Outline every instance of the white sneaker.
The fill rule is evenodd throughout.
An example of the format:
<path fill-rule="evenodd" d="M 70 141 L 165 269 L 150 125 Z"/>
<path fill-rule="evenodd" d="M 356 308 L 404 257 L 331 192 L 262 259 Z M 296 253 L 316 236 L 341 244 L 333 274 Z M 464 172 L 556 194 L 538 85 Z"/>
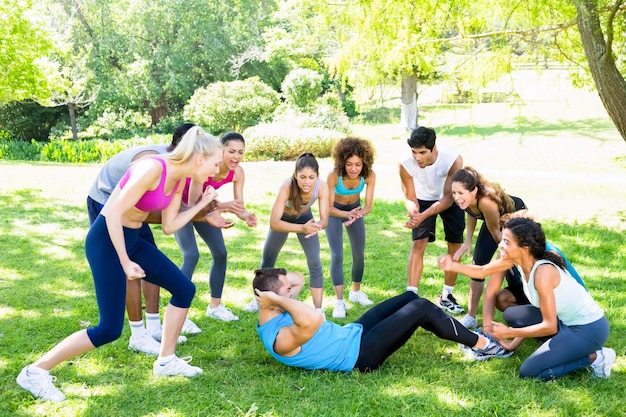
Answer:
<path fill-rule="evenodd" d="M 347 307 L 346 303 L 342 300 L 336 300 L 335 305 L 332 313 L 332 317 L 335 318 L 346 318 L 346 313 Z"/>
<path fill-rule="evenodd" d="M 182 328 L 181 333 L 184 334 L 195 335 L 201 333 L 202 331 L 194 322 L 187 318 L 186 318 Z"/>
<path fill-rule="evenodd" d="M 597 353 L 598 356 L 595 361 L 592 365 L 592 373 L 593 377 L 600 378 L 609 378 L 611 373 L 611 369 L 614 363 L 616 356 L 614 349 L 604 347 L 599 351 Z"/>
<path fill-rule="evenodd" d="M 360 290 L 358 291 L 350 291 L 348 300 L 351 302 L 360 304 L 364 306 L 369 306 L 374 304 L 374 302 L 369 299 L 366 294 Z"/>
<path fill-rule="evenodd" d="M 56 377 L 50 375 L 49 372 L 44 372 L 37 374 L 29 373 L 29 366 L 25 366 L 21 371 L 19 375 L 17 376 L 16 381 L 21 387 L 27 390 L 36 398 L 44 400 L 48 400 L 54 402 L 60 402 L 65 400 L 65 397 L 63 393 L 52 384 L 56 381 Z"/>
<path fill-rule="evenodd" d="M 213 308 L 209 305 L 206 311 L 206 316 L 212 318 L 224 321 L 226 322 L 239 320 L 239 317 L 233 314 L 230 309 L 225 307 L 223 304 L 219 304 L 217 307 Z"/>
<path fill-rule="evenodd" d="M 162 327 L 156 331 L 152 333 L 152 336 L 156 341 L 161 342 L 162 336 Z M 177 340 L 177 344 L 180 344 L 185 343 L 189 340 L 185 336 L 181 335 L 180 334 Z"/>
<path fill-rule="evenodd" d="M 153 364 L 153 374 L 156 376 L 182 376 L 191 377 L 204 373 L 201 368 L 189 365 L 189 362 L 193 359 L 190 355 L 189 357 L 180 358 L 176 357 L 172 360 L 166 363 L 162 363 L 157 359 Z"/>
<path fill-rule="evenodd" d="M 151 334 L 147 331 L 139 338 L 130 337 L 129 342 L 128 349 L 138 352 L 144 353 L 149 355 L 158 356 L 160 352 L 160 343 L 153 338 Z"/>
<path fill-rule="evenodd" d="M 244 311 L 249 312 L 258 312 L 259 308 L 258 303 L 256 299 L 254 299 L 248 303 L 244 309 Z"/>
<path fill-rule="evenodd" d="M 466 314 L 459 322 L 465 327 L 468 329 L 472 329 L 477 327 L 477 318 L 473 317 L 468 314 Z"/>

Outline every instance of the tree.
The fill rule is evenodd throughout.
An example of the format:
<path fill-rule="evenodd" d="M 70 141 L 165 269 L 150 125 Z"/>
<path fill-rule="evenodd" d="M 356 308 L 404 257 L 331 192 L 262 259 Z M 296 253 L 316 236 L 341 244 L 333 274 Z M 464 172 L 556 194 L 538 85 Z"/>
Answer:
<path fill-rule="evenodd" d="M 626 142 L 626 82 L 615 61 L 615 28 L 617 15 L 624 12 L 622 0 L 617 1 L 611 5 L 606 16 L 606 31 L 603 30 L 600 20 L 600 14 L 598 8 L 598 1 L 588 0 L 576 0 L 577 17 L 576 21 L 589 67 L 592 76 L 600 98 L 613 122 Z"/>
<path fill-rule="evenodd" d="M 1 1 L 0 6 L 0 43 L 2 52 L 0 54 L 0 105 L 12 101 L 19 101 L 40 96 L 47 86 L 47 80 L 44 67 L 40 65 L 41 58 L 45 57 L 51 46 L 47 33 L 40 29 L 32 20 L 33 16 L 30 1 Z"/>

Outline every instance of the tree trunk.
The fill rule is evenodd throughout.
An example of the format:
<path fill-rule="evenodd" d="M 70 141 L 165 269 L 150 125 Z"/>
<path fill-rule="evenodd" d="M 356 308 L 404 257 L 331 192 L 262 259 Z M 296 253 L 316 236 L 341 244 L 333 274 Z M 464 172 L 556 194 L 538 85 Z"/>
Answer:
<path fill-rule="evenodd" d="M 79 140 L 78 139 L 77 132 L 76 113 L 76 109 L 74 104 L 73 103 L 69 103 L 67 104 L 68 108 L 68 111 L 69 115 L 72 134 L 72 139 L 75 141 Z"/>
<path fill-rule="evenodd" d="M 612 48 L 607 48 L 607 43 L 604 37 L 597 8 L 597 0 L 575 0 L 577 12 L 577 24 L 590 70 L 592 76 L 600 98 L 606 110 L 622 137 L 626 142 L 626 82 L 615 64 Z"/>
<path fill-rule="evenodd" d="M 417 74 L 409 74 L 402 79 L 401 90 L 401 126 L 406 129 L 409 130 L 415 129 L 418 125 L 417 88 Z"/>

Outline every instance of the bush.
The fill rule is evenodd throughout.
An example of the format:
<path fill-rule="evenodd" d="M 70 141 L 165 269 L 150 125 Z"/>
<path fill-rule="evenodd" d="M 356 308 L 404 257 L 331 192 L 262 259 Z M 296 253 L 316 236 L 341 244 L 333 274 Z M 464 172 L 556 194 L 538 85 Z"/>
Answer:
<path fill-rule="evenodd" d="M 0 129 L 8 131 L 13 141 L 24 141 L 29 144 L 32 139 L 38 141 L 47 141 L 52 128 L 64 115 L 67 111 L 67 107 L 45 107 L 33 102 L 12 102 L 0 107 Z"/>
<path fill-rule="evenodd" d="M 113 140 L 126 139 L 138 136 L 143 136 L 148 133 L 151 125 L 150 116 L 144 113 L 130 110 L 126 110 L 121 112 L 109 109 L 104 111 L 89 127 L 79 134 L 79 138 L 93 138 Z"/>
<path fill-rule="evenodd" d="M 41 160 L 41 154 L 44 144 L 33 140 L 29 142 L 25 141 L 20 141 L 8 140 L 8 135 L 2 134 L 0 137 L 0 159 L 10 160 L 14 160 L 37 161 Z"/>
<path fill-rule="evenodd" d="M 219 134 L 229 130 L 240 131 L 261 122 L 268 121 L 280 102 L 279 94 L 265 84 L 257 76 L 242 81 L 224 82 L 218 82 L 197 90 L 190 99 L 183 112 L 184 118 L 202 126 L 209 131 L 215 134 Z"/>
<path fill-rule="evenodd" d="M 346 134 L 350 133 L 351 129 L 350 120 L 343 111 L 339 99 L 333 94 L 327 94 L 322 97 L 317 99 L 315 103 L 310 106 L 310 112 L 306 113 L 297 108 L 292 107 L 286 104 L 278 108 L 274 116 L 273 122 L 280 124 L 289 125 L 295 128 L 321 128 L 333 131 L 338 131 Z"/>
<path fill-rule="evenodd" d="M 290 72 L 282 83 L 281 88 L 287 103 L 298 108 L 302 111 L 307 111 L 310 107 L 320 95 L 322 91 L 324 78 L 322 75 L 315 71 L 307 69 L 297 69 Z"/>
<path fill-rule="evenodd" d="M 264 123 L 247 129 L 242 133 L 246 139 L 246 158 L 250 160 L 294 160 L 304 152 L 312 152 L 317 158 L 330 157 L 333 144 L 340 139 L 346 137 L 344 133 L 318 127 L 309 127 L 303 128 L 285 123 Z"/>

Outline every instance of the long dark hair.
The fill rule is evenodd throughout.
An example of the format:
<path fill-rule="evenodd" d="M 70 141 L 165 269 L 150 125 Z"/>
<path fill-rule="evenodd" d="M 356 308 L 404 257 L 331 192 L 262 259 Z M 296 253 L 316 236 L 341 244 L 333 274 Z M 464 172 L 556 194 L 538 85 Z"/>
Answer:
<path fill-rule="evenodd" d="M 458 182 L 462 184 L 464 188 L 471 192 L 477 188 L 477 192 L 476 196 L 477 200 L 485 196 L 497 203 L 500 216 L 515 211 L 515 204 L 512 198 L 507 194 L 504 191 L 499 184 L 489 182 L 477 171 L 473 167 L 466 166 L 466 167 L 457 171 L 452 178 L 452 182 Z"/>
<path fill-rule="evenodd" d="M 301 171 L 305 168 L 310 168 L 314 170 L 319 178 L 319 166 L 318 162 L 313 154 L 307 152 L 300 155 L 296 161 L 296 166 L 292 177 L 288 201 L 289 200 L 291 202 L 293 210 L 297 213 L 299 213 L 303 203 L 300 189 L 297 182 L 297 173 Z"/>
<path fill-rule="evenodd" d="M 546 251 L 546 241 L 545 234 L 539 223 L 527 218 L 513 218 L 506 223 L 504 228 L 511 231 L 520 247 L 528 247 L 531 255 L 538 260 L 547 260 L 557 265 L 562 269 L 567 269 L 564 260 L 557 254 L 551 251 Z"/>

